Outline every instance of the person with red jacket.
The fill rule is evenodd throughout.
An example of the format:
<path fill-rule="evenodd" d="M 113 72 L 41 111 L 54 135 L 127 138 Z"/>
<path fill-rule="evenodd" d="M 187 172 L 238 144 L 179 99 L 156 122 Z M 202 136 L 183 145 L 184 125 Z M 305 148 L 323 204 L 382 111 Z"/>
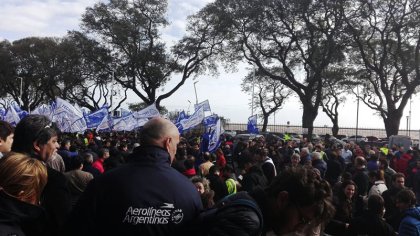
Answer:
<path fill-rule="evenodd" d="M 221 169 L 223 169 L 226 165 L 226 159 L 223 152 L 221 148 L 218 148 L 216 151 L 216 165 Z"/>
<path fill-rule="evenodd" d="M 410 156 L 411 150 L 409 150 L 406 152 L 404 152 L 404 148 L 402 145 L 400 148 L 399 146 L 399 151 L 397 151 L 391 160 L 391 166 L 396 172 L 400 172 L 404 174 L 407 178 L 407 170 L 409 163 L 412 158 L 411 154 Z"/>

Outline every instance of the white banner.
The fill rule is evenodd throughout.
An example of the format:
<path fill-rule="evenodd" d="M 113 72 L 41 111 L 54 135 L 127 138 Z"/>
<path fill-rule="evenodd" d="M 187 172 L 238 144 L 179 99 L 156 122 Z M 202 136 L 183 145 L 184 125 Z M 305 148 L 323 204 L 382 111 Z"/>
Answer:
<path fill-rule="evenodd" d="M 195 110 L 196 112 L 199 108 L 203 107 L 204 112 L 205 111 L 209 111 L 211 112 L 210 106 L 209 103 L 209 101 L 207 100 L 204 101 L 194 105 Z"/>
<path fill-rule="evenodd" d="M 160 114 L 155 104 L 153 104 L 149 106 L 141 110 L 142 111 L 134 112 L 132 115 L 137 119 L 143 119 L 148 118 L 159 117 L 160 115 Z"/>
<path fill-rule="evenodd" d="M 181 120 L 180 123 L 181 124 L 184 131 L 194 127 L 198 125 L 203 121 L 204 117 L 204 109 L 205 108 L 201 107 L 196 112 L 187 119 Z"/>

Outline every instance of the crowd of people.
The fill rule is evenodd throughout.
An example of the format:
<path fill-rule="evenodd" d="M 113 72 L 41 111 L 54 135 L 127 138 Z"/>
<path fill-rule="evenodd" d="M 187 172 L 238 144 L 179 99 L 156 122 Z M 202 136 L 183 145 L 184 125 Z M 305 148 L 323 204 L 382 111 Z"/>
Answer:
<path fill-rule="evenodd" d="M 161 118 L 150 119 L 140 131 L 125 133 L 96 133 L 90 130 L 84 134 L 62 134 L 47 117 L 39 115 L 28 115 L 19 122 L 15 128 L 0 120 L 0 235 L 275 235 L 420 235 L 420 208 L 416 207 L 420 200 L 420 152 L 416 149 L 409 150 L 396 146 L 386 148 L 348 143 L 343 146 L 325 140 L 314 143 L 303 138 L 299 141 L 284 141 L 262 136 L 252 140 L 238 140 L 223 135 L 220 147 L 212 153 L 205 150 L 198 135 L 180 136 L 175 125 L 168 120 Z"/>

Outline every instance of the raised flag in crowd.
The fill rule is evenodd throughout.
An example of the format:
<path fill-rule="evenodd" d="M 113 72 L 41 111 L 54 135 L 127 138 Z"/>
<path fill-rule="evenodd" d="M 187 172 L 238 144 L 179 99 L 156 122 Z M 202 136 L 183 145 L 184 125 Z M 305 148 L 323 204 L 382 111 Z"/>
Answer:
<path fill-rule="evenodd" d="M 251 134 L 258 134 L 259 130 L 258 132 L 257 123 L 257 115 L 253 115 L 248 118 L 247 128 L 247 132 Z"/>
<path fill-rule="evenodd" d="M 198 110 L 188 118 L 186 119 L 181 120 L 177 126 L 180 133 L 182 133 L 198 125 L 203 121 L 204 117 L 204 111 L 203 107 L 199 107 L 201 108 Z"/>
<path fill-rule="evenodd" d="M 109 114 L 108 109 L 108 107 L 102 107 L 102 108 L 96 111 L 86 115 L 84 117 L 86 121 L 87 128 L 89 129 L 93 129 L 97 128 L 104 118 L 106 116 Z"/>
<path fill-rule="evenodd" d="M 4 121 L 8 122 L 9 123 L 13 126 L 17 126 L 16 125 L 20 120 L 20 118 L 14 107 L 15 106 L 9 106 L 4 117 Z"/>
<path fill-rule="evenodd" d="M 194 105 L 195 111 L 196 111 L 201 108 L 203 108 L 204 112 L 207 111 L 211 112 L 210 105 L 209 106 L 209 101 L 207 100 L 204 101 Z"/>

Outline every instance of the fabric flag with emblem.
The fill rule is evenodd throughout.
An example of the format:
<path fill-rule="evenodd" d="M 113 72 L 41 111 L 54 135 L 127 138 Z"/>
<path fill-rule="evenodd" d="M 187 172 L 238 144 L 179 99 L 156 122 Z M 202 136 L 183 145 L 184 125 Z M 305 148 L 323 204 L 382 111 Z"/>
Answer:
<path fill-rule="evenodd" d="M 257 115 L 253 115 L 248 118 L 247 131 L 248 133 L 253 134 L 258 134 L 259 130 L 258 132 L 257 123 Z"/>

